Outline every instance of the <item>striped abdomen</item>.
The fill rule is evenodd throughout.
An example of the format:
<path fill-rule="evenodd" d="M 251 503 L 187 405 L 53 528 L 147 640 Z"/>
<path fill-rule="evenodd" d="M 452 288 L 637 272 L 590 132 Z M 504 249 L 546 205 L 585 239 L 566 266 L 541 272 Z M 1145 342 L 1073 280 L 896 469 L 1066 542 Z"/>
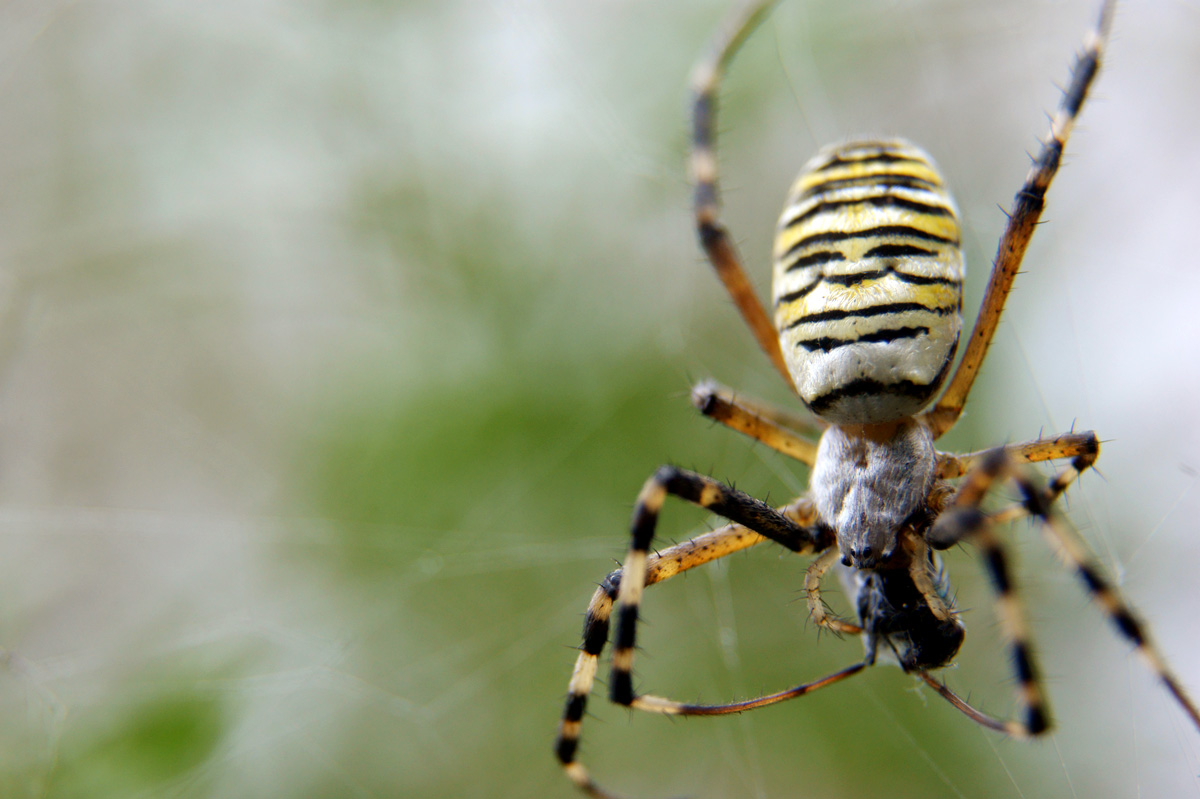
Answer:
<path fill-rule="evenodd" d="M 921 149 L 901 140 L 851 142 L 823 149 L 806 167 L 794 184 L 780 219 L 775 243 L 773 294 L 776 324 L 789 370 L 801 398 L 815 414 L 835 423 L 876 423 L 914 415 L 933 397 L 952 361 L 961 326 L 961 286 L 963 267 L 956 210 L 933 163 Z"/>

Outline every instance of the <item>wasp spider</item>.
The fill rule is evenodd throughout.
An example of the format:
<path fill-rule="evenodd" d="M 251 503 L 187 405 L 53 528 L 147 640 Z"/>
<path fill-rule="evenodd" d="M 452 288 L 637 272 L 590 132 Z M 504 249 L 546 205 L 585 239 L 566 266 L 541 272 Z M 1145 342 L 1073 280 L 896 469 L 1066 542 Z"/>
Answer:
<path fill-rule="evenodd" d="M 963 455 L 939 452 L 933 443 L 956 423 L 987 351 L 1071 130 L 1100 65 L 1115 2 L 1107 0 L 1077 62 L 1047 137 L 1012 205 L 978 317 L 956 370 L 950 373 L 960 336 L 963 266 L 956 208 L 928 154 L 904 140 L 871 138 L 830 146 L 813 158 L 795 181 L 778 224 L 774 248 L 773 323 L 752 289 L 719 217 L 714 142 L 716 94 L 722 73 L 738 47 L 773 4 L 760 0 L 737 8 L 695 68 L 692 172 L 695 182 L 695 218 L 702 246 L 763 351 L 818 421 L 806 422 L 708 383 L 695 388 L 693 399 L 702 413 L 812 467 L 807 494 L 778 509 L 705 476 L 673 467 L 661 467 L 646 483 L 635 504 L 629 553 L 622 567 L 608 575 L 591 600 L 556 742 L 556 755 L 571 781 L 591 796 L 608 797 L 576 757 L 583 716 L 616 605 L 616 628 L 608 688 L 611 701 L 634 709 L 681 716 L 736 714 L 805 694 L 855 675 L 882 656 L 896 662 L 981 725 L 1020 739 L 1049 729 L 1050 714 L 997 525 L 1022 516 L 1034 517 L 1049 543 L 1199 729 L 1200 714 L 1150 639 L 1146 628 L 1099 569 L 1083 541 L 1052 511 L 1053 502 L 1099 455 L 1096 435 L 1074 433 Z M 837 632 L 862 635 L 866 657 L 822 679 L 754 699 L 722 705 L 688 704 L 634 690 L 632 675 L 638 610 L 644 587 L 768 540 L 802 555 L 814 555 L 803 582 L 813 622 Z M 1002 630 L 1010 642 L 1019 710 L 1011 720 L 996 719 L 969 705 L 932 674 L 952 662 L 966 635 L 934 552 L 963 542 L 977 546 L 994 588 Z M 658 515 L 668 494 L 727 518 L 730 524 L 658 552 L 650 552 Z M 836 564 L 851 591 L 857 622 L 834 617 L 821 600 L 821 577 Z M 1000 481 L 1016 486 L 1022 501 L 993 513 L 980 509 L 985 496 Z M 1028 480 L 1019 464 L 1055 460 L 1069 464 L 1045 487 Z"/>

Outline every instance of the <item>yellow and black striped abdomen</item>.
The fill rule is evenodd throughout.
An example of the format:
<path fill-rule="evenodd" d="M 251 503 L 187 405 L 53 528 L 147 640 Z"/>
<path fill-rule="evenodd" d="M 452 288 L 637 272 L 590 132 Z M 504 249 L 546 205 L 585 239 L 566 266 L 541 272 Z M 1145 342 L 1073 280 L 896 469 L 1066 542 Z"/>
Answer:
<path fill-rule="evenodd" d="M 947 373 L 960 334 L 963 267 L 956 210 L 935 166 L 922 150 L 901 140 L 855 141 L 826 148 L 809 163 L 794 184 L 778 226 L 775 243 L 773 292 L 775 320 L 787 365 L 801 398 L 815 414 L 835 423 L 877 423 L 914 415 L 931 399 Z"/>

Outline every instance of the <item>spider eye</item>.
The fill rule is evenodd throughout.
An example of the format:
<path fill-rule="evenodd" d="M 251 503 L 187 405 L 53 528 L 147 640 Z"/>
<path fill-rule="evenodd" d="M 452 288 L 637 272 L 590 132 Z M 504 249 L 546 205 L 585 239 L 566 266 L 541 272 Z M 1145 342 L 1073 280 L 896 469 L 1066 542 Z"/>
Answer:
<path fill-rule="evenodd" d="M 853 568 L 871 570 L 887 559 L 895 548 L 896 538 L 894 531 L 875 529 L 852 529 L 841 531 L 839 538 L 839 548 L 842 554 L 842 563 Z"/>

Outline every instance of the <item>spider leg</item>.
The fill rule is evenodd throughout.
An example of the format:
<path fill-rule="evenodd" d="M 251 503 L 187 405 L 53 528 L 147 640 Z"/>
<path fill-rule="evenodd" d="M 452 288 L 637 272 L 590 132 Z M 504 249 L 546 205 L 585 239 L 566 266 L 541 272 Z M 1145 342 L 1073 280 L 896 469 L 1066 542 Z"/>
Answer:
<path fill-rule="evenodd" d="M 999 594 L 1011 593 L 1011 585 L 1004 573 L 1003 555 L 997 565 L 994 553 L 1001 552 L 990 530 L 995 519 L 984 516 L 977 507 L 993 481 L 1007 477 L 1014 481 L 1022 494 L 1025 513 L 1037 518 L 1049 544 L 1061 561 L 1078 575 L 1093 602 L 1107 615 L 1120 635 L 1131 643 L 1146 666 L 1161 681 L 1195 726 L 1200 730 L 1200 710 L 1169 667 L 1164 657 L 1152 640 L 1147 627 L 1108 579 L 1104 577 L 1086 543 L 1050 509 L 1051 504 L 1061 491 L 1056 485 L 1069 482 L 1078 472 L 1075 464 L 1046 488 L 1041 490 L 1014 468 L 1005 450 L 1001 449 L 984 458 L 971 473 L 955 498 L 951 510 L 938 519 L 929 535 L 931 545 L 938 547 L 970 536 L 981 546 Z M 1023 626 L 1008 621 L 1015 611 L 1001 607 L 1002 613 L 1014 642 L 1014 654 L 1024 694 L 1027 686 L 1025 679 L 1027 673 L 1037 682 L 1031 661 L 1026 671 L 1020 650 L 1024 649 L 1028 661 L 1028 645 L 1023 643 Z"/>
<path fill-rule="evenodd" d="M 645 568 L 659 513 L 667 495 L 674 495 L 745 526 L 793 551 L 805 554 L 823 550 L 833 542 L 832 531 L 817 522 L 814 511 L 811 525 L 804 526 L 755 498 L 702 475 L 664 465 L 647 481 L 640 494 L 633 515 L 629 553 L 625 561 L 618 596 L 619 604 L 610 683 L 610 699 L 617 704 L 632 705 L 636 699 L 632 684 L 632 667 L 639 605 L 644 584 Z"/>
<path fill-rule="evenodd" d="M 922 537 L 915 535 L 907 535 L 900 539 L 909 557 L 908 570 L 914 584 L 925 600 L 932 614 L 940 621 L 946 621 L 955 615 L 956 611 L 938 589 L 935 579 L 937 572 L 930 558 L 929 546 Z"/>
<path fill-rule="evenodd" d="M 1076 532 L 1056 517 L 1049 514 L 1043 495 L 1023 481 L 1021 487 L 1031 514 L 1036 515 L 1042 520 L 1042 528 L 1048 541 L 1064 565 L 1076 572 L 1093 602 L 1107 615 L 1120 635 L 1132 644 L 1135 650 L 1147 667 L 1164 685 L 1196 727 L 1200 730 L 1200 710 L 1171 670 L 1162 654 L 1150 638 L 1148 629 L 1110 581 L 1102 575 L 1088 546 Z"/>
<path fill-rule="evenodd" d="M 631 707 L 634 709 L 670 715 L 705 716 L 735 714 L 763 707 L 801 696 L 835 683 L 860 672 L 869 664 L 865 660 L 840 670 L 819 680 L 789 688 L 783 691 L 743 701 L 725 704 L 709 705 L 683 703 L 652 695 L 643 695 L 636 697 Z"/>
<path fill-rule="evenodd" d="M 927 534 L 927 540 L 934 549 L 943 549 L 968 539 L 979 548 L 996 594 L 996 605 L 1002 628 L 1011 644 L 1013 661 L 1018 683 L 1017 692 L 1023 711 L 1019 719 L 999 721 L 971 709 L 960 699 L 957 703 L 948 689 L 939 693 L 977 722 L 1019 738 L 1034 736 L 1049 730 L 1050 720 L 1021 607 L 1010 575 L 1005 548 L 994 534 L 992 521 L 979 507 L 993 483 L 1009 475 L 1011 463 L 1004 449 L 999 447 L 980 460 L 966 476 L 958 491 Z"/>
<path fill-rule="evenodd" d="M 658 696 L 635 694 L 632 679 L 638 606 L 641 601 L 644 568 L 640 565 L 646 561 L 661 507 L 668 494 L 687 500 L 756 531 L 795 552 L 806 554 L 832 548 L 833 532 L 817 521 L 816 508 L 806 501 L 796 505 L 800 519 L 775 510 L 765 503 L 708 477 L 673 467 L 662 467 L 647 482 L 638 498 L 632 525 L 632 540 L 618 591 L 617 633 L 612 655 L 612 673 L 608 685 L 608 697 L 633 709 L 671 715 L 709 716 L 739 713 L 790 699 L 835 683 L 861 671 L 867 663 L 857 663 L 825 678 L 765 696 L 726 704 L 689 704 Z"/>
<path fill-rule="evenodd" d="M 588 795 L 602 799 L 612 799 L 612 795 L 595 783 L 586 768 L 576 758 L 583 717 L 598 667 L 599 658 L 607 642 L 613 604 L 617 598 L 625 568 L 611 572 L 594 594 L 587 609 L 581 646 L 568 689 L 568 694 L 555 745 L 555 753 L 569 778 Z M 730 524 L 645 557 L 644 586 L 648 587 L 696 567 L 770 540 L 742 524 Z M 767 508 L 800 528 L 815 524 L 816 514 L 810 502 L 802 498 L 777 510 Z"/>
<path fill-rule="evenodd" d="M 1033 505 L 1026 500 L 1001 509 L 990 515 L 994 524 L 1003 524 L 1031 514 L 1030 507 L 1049 507 L 1076 481 L 1082 472 L 1093 465 L 1098 456 L 1098 443 L 1095 448 L 1075 456 L 1067 467 L 1060 472 L 1043 487 L 1037 488 L 1019 475 L 1015 478 L 1022 487 L 1023 492 L 1032 491 L 1038 495 L 1037 504 Z"/>
<path fill-rule="evenodd" d="M 804 585 L 811 620 L 816 624 L 839 634 L 858 634 L 863 631 L 860 626 L 847 622 L 828 611 L 821 597 L 820 584 L 826 572 L 841 557 L 838 548 L 830 548 L 811 563 L 806 571 Z"/>
<path fill-rule="evenodd" d="M 1099 442 L 1094 432 L 1087 431 L 1079 433 L 1068 433 L 1007 446 L 1003 447 L 1011 460 L 1020 463 L 1028 463 L 1072 458 L 1072 467 L 1076 475 L 1094 464 L 1099 454 Z M 963 454 L 939 453 L 939 476 L 943 479 L 954 479 L 964 475 L 993 450 L 989 449 Z"/>
<path fill-rule="evenodd" d="M 555 745 L 555 752 L 570 779 L 588 795 L 604 799 L 612 796 L 596 785 L 583 765 L 575 760 L 584 713 L 598 667 L 599 658 L 607 642 L 612 607 L 617 595 L 622 573 L 620 568 L 609 574 L 593 595 L 586 612 L 582 642 L 568 689 L 568 694 Z M 768 540 L 741 525 L 730 524 L 651 555 L 647 560 L 645 581 L 647 586 L 670 578 L 690 569 L 761 543 Z"/>
<path fill-rule="evenodd" d="M 798 434 L 798 430 L 810 435 L 819 437 L 823 429 L 821 425 L 759 402 L 735 396 L 732 391 L 708 380 L 695 386 L 692 392 L 692 402 L 702 414 L 754 439 L 783 454 L 812 466 L 816 461 L 817 443 L 804 435 Z"/>
<path fill-rule="evenodd" d="M 1099 455 L 1099 443 L 1094 433 L 1089 431 L 1081 433 L 1072 433 L 1003 447 L 1009 461 L 1016 463 L 1028 463 L 1054 459 L 1071 458 L 1071 463 L 1040 490 L 1042 505 L 1051 505 L 1076 481 L 1082 472 L 1093 466 Z M 985 450 L 961 455 L 939 453 L 939 476 L 944 479 L 958 478 L 979 464 L 995 450 Z M 1018 503 L 992 513 L 990 518 L 993 525 L 1007 523 L 1028 515 L 1027 503 Z"/>
<path fill-rule="evenodd" d="M 794 385 L 784 359 L 777 331 L 755 291 L 742 266 L 736 250 L 719 218 L 718 182 L 715 149 L 716 110 L 719 85 L 728 62 L 749 33 L 760 23 L 773 4 L 773 0 L 745 2 L 735 9 L 713 38 L 706 53 L 694 67 L 691 80 L 693 95 L 693 126 L 690 170 L 695 183 L 694 210 L 696 226 L 703 249 L 759 345 L 788 385 Z"/>
<path fill-rule="evenodd" d="M 1072 71 L 1072 79 L 1063 96 L 1047 137 L 1024 184 L 1016 195 L 1000 242 L 978 318 L 970 336 L 961 362 L 936 405 L 922 416 L 936 437 L 940 437 L 956 423 L 995 332 L 1006 300 L 1044 206 L 1046 192 L 1059 167 L 1064 147 L 1101 64 L 1116 0 L 1106 0 L 1096 24 L 1085 41 L 1083 51 L 1077 55 Z"/>
<path fill-rule="evenodd" d="M 919 676 L 932 688 L 955 707 L 976 722 L 985 727 L 1000 732 L 1012 734 L 1010 727 L 1013 722 L 1007 722 L 996 718 L 976 709 L 956 694 L 943 682 L 938 680 L 925 671 L 914 672 Z"/>

